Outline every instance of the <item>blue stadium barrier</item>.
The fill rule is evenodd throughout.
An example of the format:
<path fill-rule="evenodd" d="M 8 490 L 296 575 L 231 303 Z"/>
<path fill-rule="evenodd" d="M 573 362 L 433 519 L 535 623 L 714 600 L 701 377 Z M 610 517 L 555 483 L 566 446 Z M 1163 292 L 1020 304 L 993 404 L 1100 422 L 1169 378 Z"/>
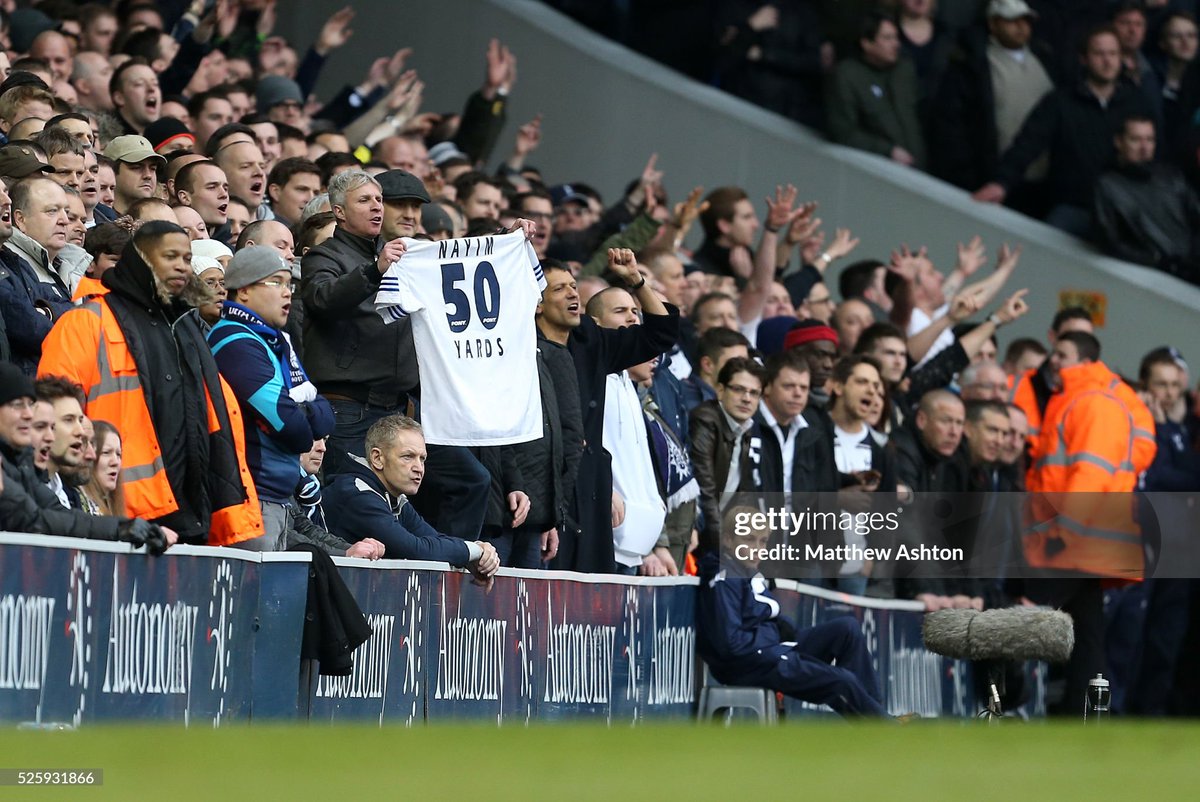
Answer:
<path fill-rule="evenodd" d="M 696 697 L 694 616 L 697 581 L 691 577 L 651 579 L 503 569 L 488 592 L 466 574 L 436 563 L 334 559 L 374 631 L 356 652 L 353 671 L 346 677 L 315 676 L 301 688 L 300 646 L 305 614 L 309 555 L 254 553 L 206 547 L 177 547 L 160 559 L 135 552 L 126 544 L 0 532 L 0 723 L 77 726 L 97 721 L 150 720 L 205 726 L 256 720 L 358 721 L 409 725 L 423 721 L 468 720 L 504 723 L 582 719 L 622 723 L 691 717 Z M 920 606 L 912 602 L 871 600 L 781 581 L 777 595 L 785 612 L 806 624 L 849 613 L 860 621 L 879 670 L 889 711 L 965 717 L 976 712 L 968 664 L 932 655 L 922 647 Z M 1035 666 L 1033 715 L 1044 712 L 1043 672 Z M 820 708 L 788 702 L 794 715 L 820 715 Z"/>

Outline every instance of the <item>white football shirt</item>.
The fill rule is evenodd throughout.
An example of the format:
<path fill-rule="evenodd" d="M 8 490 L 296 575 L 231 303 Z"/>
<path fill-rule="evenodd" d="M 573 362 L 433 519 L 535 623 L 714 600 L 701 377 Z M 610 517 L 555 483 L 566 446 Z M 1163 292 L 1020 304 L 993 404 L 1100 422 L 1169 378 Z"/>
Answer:
<path fill-rule="evenodd" d="M 387 323 L 410 315 L 420 373 L 422 425 L 427 443 L 443 445 L 490 446 L 532 441 L 542 437 L 542 413 L 536 357 L 535 311 L 545 284 L 538 258 L 521 230 L 510 234 L 446 240 L 439 242 L 404 239 L 407 251 L 384 275 L 374 306 Z"/>

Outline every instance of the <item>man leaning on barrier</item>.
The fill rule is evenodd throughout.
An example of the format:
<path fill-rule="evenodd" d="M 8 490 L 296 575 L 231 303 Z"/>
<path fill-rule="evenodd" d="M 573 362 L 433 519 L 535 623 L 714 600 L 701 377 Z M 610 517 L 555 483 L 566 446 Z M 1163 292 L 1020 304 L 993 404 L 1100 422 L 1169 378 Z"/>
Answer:
<path fill-rule="evenodd" d="M 325 493 L 324 506 L 330 513 L 327 519 L 331 533 L 353 543 L 369 536 L 385 544 L 387 558 L 430 560 L 467 568 L 477 579 L 486 580 L 499 568 L 499 558 L 491 544 L 480 541 L 471 542 L 439 533 L 414 510 L 408 497 L 418 492 L 425 474 L 426 450 L 421 425 L 405 415 L 389 415 L 372 424 L 365 437 L 365 460 L 354 457 L 347 461 L 345 472 L 339 473 Z"/>

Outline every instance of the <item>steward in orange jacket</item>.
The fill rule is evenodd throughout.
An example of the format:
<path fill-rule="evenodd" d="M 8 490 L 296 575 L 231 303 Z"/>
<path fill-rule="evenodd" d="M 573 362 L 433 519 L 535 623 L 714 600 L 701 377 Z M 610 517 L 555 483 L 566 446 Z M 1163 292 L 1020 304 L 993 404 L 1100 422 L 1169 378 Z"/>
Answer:
<path fill-rule="evenodd" d="M 174 529 L 183 543 L 227 545 L 264 534 L 259 503 L 246 462 L 240 407 L 222 378 L 195 318 L 179 296 L 192 278 L 190 241 L 185 231 L 173 223 L 151 221 L 138 230 L 115 267 L 105 272 L 100 281 L 110 291 L 63 315 L 44 341 L 39 375 L 62 375 L 82 385 L 87 393 L 86 415 L 113 424 L 122 435 L 125 515 L 145 518 Z"/>
<path fill-rule="evenodd" d="M 1131 387 L 1099 360 L 1099 346 L 1091 335 L 1071 332 L 1060 339 L 1053 355 L 1061 389 L 1049 399 L 1027 481 L 1030 496 L 1031 526 L 1024 534 L 1025 556 L 1032 567 L 1084 572 L 1098 576 L 1140 578 L 1143 568 L 1143 545 L 1133 495 L 1139 475 L 1151 465 L 1157 449 L 1153 416 Z"/>
<path fill-rule="evenodd" d="M 86 298 L 105 294 L 109 291 L 103 284 L 101 280 L 85 275 L 81 277 L 72 296 L 72 300 L 78 302 Z"/>
<path fill-rule="evenodd" d="M 1041 429 L 1043 412 L 1053 391 L 1047 387 L 1042 369 L 1035 369 L 1017 377 L 1010 398 L 1011 402 L 1025 413 L 1028 424 L 1027 442 L 1031 451 L 1036 449 Z"/>

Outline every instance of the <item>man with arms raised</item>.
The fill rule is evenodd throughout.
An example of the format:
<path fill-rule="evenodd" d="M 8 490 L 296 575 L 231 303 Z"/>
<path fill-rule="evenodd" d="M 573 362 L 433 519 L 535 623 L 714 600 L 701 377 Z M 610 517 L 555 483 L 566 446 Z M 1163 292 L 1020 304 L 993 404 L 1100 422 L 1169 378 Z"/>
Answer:
<path fill-rule="evenodd" d="M 602 329 L 586 316 L 582 316 L 575 278 L 562 268 L 545 269 L 547 284 L 535 318 L 540 333 L 539 346 L 545 350 L 565 349 L 574 363 L 584 437 L 576 484 L 575 503 L 569 514 L 574 523 L 561 534 L 559 552 L 555 567 L 568 570 L 607 573 L 614 563 L 612 477 L 602 440 L 607 375 L 647 361 L 669 350 L 678 337 L 678 309 L 663 303 L 643 278 L 631 250 L 609 249 L 608 269 L 627 285 L 642 309 L 642 324 L 614 329 Z M 559 352 L 547 357 L 554 362 L 563 355 Z"/>

